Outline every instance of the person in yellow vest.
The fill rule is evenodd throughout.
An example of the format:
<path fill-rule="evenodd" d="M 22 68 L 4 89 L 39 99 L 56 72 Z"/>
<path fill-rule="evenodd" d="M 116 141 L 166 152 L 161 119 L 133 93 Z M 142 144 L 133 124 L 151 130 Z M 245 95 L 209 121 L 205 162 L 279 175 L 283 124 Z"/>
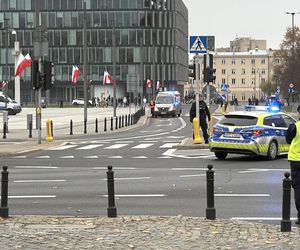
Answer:
<path fill-rule="evenodd" d="M 299 225 L 300 225 L 300 104 L 297 109 L 299 121 L 298 121 L 294 124 L 289 125 L 286 136 L 286 140 L 288 144 L 291 144 L 289 148 L 288 157 L 289 163 L 290 161 L 292 186 L 294 190 L 294 194 L 295 204 L 297 211 L 297 215 L 298 219 L 295 223 Z"/>

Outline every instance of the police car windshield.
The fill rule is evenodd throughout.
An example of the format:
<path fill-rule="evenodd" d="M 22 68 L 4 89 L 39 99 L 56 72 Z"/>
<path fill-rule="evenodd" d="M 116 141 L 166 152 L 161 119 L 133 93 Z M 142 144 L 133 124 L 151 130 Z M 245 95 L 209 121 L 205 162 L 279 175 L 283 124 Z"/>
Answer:
<path fill-rule="evenodd" d="M 256 117 L 251 116 L 235 115 L 225 115 L 219 122 L 219 124 L 223 125 L 236 126 L 247 126 L 256 125 L 257 123 L 258 118 Z"/>
<path fill-rule="evenodd" d="M 158 96 L 156 100 L 156 104 L 169 104 L 173 103 L 173 97 L 171 96 L 165 95 L 167 96 Z"/>

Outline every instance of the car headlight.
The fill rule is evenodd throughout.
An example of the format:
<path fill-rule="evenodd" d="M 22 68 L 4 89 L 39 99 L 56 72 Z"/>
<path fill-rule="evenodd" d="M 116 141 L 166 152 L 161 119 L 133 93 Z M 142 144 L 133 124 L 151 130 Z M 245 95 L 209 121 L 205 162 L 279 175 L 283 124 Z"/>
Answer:
<path fill-rule="evenodd" d="M 213 127 L 215 128 L 213 128 L 213 133 L 219 134 L 223 132 L 222 129 L 218 128 Z"/>
<path fill-rule="evenodd" d="M 173 111 L 174 110 L 174 106 L 172 105 L 169 107 L 169 111 Z"/>
<path fill-rule="evenodd" d="M 154 108 L 155 111 L 158 111 L 158 109 L 156 105 Z"/>

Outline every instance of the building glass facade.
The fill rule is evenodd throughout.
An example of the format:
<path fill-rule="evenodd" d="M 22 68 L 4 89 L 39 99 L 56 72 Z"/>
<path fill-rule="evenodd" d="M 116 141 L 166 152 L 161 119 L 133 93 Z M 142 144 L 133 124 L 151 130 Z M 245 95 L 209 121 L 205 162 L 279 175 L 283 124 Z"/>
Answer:
<path fill-rule="evenodd" d="M 188 12 L 182 0 L 85 0 L 87 9 L 87 60 L 88 64 L 87 75 L 90 84 L 89 89 L 90 97 L 111 94 L 109 86 L 102 86 L 103 71 L 107 70 L 111 75 L 113 64 L 112 57 L 113 31 L 115 31 L 116 45 L 116 65 L 117 97 L 127 95 L 131 92 L 134 96 L 146 94 L 146 79 L 154 80 L 153 93 L 155 93 L 156 81 L 160 81 L 161 85 L 170 90 L 175 89 L 183 92 L 183 84 L 188 81 Z M 42 35 L 48 40 L 49 50 L 44 54 L 44 58 L 53 62 L 54 66 L 54 82 L 53 87 L 50 91 L 50 102 L 55 102 L 62 99 L 70 103 L 73 97 L 83 97 L 83 77 L 79 78 L 76 86 L 71 86 L 71 78 L 72 66 L 77 65 L 83 73 L 83 45 L 84 41 L 83 22 L 84 18 L 83 0 L 38 0 L 39 16 L 39 21 L 42 28 Z M 36 4 L 35 0 L 0 0 L 0 81 L 7 77 L 9 81 L 9 93 L 13 97 L 14 79 L 14 59 L 12 55 L 14 41 L 18 40 L 20 44 L 20 50 L 24 55 L 28 53 L 34 58 L 34 50 L 36 19 L 35 9 Z M 21 77 L 21 102 L 31 102 L 34 98 L 31 83 L 31 69 L 27 68 Z M 6 54 L 6 39 L 8 43 L 8 59 L 9 73 L 5 74 Z M 10 30 L 16 30 L 17 36 L 12 35 Z M 9 21 L 5 28 L 5 19 Z"/>

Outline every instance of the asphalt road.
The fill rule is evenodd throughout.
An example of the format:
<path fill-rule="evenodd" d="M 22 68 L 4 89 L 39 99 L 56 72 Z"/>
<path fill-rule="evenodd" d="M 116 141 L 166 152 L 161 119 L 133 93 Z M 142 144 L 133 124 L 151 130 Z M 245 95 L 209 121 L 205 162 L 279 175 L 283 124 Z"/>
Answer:
<path fill-rule="evenodd" d="M 177 118 L 151 118 L 149 126 L 142 129 L 109 137 L 101 136 L 83 139 L 71 140 L 60 146 L 51 148 L 46 151 L 6 158 L 2 158 L 2 162 L 8 164 L 10 173 L 9 192 L 9 202 L 10 214 L 69 215 L 107 215 L 107 190 L 106 173 L 108 165 L 112 165 L 115 172 L 116 207 L 119 215 L 172 215 L 205 216 L 206 202 L 206 182 L 205 175 L 208 164 L 213 164 L 215 172 L 215 206 L 218 218 L 245 219 L 277 224 L 281 218 L 282 196 L 282 181 L 284 172 L 290 168 L 286 158 L 282 157 L 272 161 L 268 161 L 263 158 L 248 156 L 231 155 L 224 161 L 217 160 L 209 150 L 177 150 L 172 147 L 181 142 L 185 138 L 191 136 L 191 126 L 188 118 L 188 105 L 183 111 L 184 116 Z M 295 209 L 292 201 L 292 217 L 295 217 Z"/>

